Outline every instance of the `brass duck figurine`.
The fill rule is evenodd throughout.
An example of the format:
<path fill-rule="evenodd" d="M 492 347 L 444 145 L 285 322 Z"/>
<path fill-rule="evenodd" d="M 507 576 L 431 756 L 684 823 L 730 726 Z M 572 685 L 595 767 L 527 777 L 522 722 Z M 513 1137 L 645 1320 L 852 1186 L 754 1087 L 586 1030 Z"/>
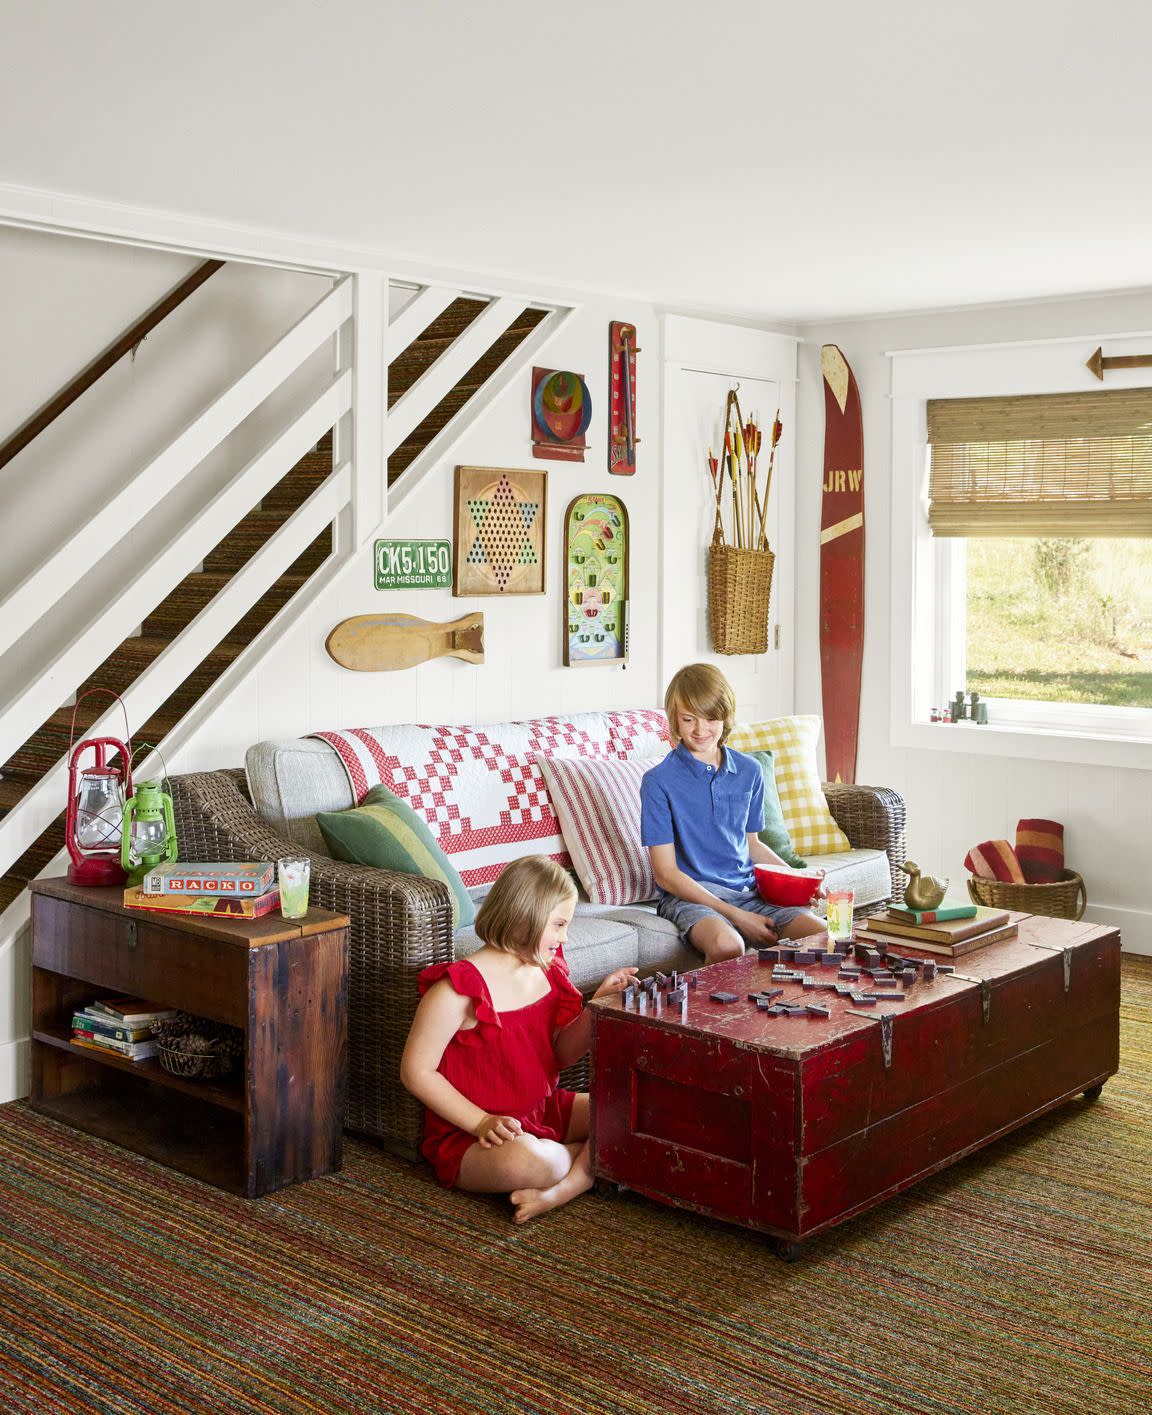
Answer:
<path fill-rule="evenodd" d="M 904 896 L 904 902 L 908 908 L 919 911 L 928 911 L 937 907 L 944 898 L 949 884 L 949 879 L 939 880 L 930 875 L 922 874 L 918 865 L 914 861 L 906 860 L 903 867 L 909 879 Z"/>

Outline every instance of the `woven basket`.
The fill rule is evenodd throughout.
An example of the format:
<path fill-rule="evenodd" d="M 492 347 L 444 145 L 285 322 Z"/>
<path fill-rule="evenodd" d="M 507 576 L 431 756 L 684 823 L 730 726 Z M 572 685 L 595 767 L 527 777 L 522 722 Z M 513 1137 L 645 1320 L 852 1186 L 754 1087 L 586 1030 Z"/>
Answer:
<path fill-rule="evenodd" d="M 188 1078 L 213 1079 L 226 1075 L 235 1068 L 243 1050 L 243 1034 L 240 1029 L 179 1012 L 175 1017 L 156 1024 L 154 1031 L 157 1047 L 157 1058 L 163 1068 L 171 1074 Z"/>
<path fill-rule="evenodd" d="M 743 549 L 715 543 L 709 549 L 708 576 L 710 625 L 713 649 L 717 654 L 759 654 L 767 651 L 769 611 L 774 558 L 772 550 Z"/>
<path fill-rule="evenodd" d="M 968 891 L 973 902 L 980 905 L 1052 917 L 1079 920 L 1083 916 L 1087 902 L 1086 890 L 1083 879 L 1077 872 L 1064 869 L 1059 880 L 1049 883 L 1020 884 L 969 876 Z"/>

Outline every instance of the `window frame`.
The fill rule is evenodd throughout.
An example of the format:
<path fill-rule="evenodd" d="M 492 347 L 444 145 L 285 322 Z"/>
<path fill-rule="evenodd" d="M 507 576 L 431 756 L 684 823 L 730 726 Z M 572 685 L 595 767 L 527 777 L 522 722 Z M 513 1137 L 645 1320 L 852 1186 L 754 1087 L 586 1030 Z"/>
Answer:
<path fill-rule="evenodd" d="M 1100 388 L 1078 353 L 1106 344 L 1108 354 L 1139 353 L 1152 334 L 1143 332 L 1120 335 L 1086 335 L 1046 341 L 890 352 L 892 457 L 891 684 L 890 738 L 892 746 L 1147 769 L 1152 768 L 1152 709 L 1112 708 L 1078 704 L 1046 704 L 1020 699 L 989 699 L 989 725 L 931 723 L 930 708 L 946 706 L 961 683 L 966 657 L 966 601 L 958 592 L 965 573 L 959 539 L 932 537 L 928 524 L 927 401 L 938 398 L 1088 391 Z M 1135 369 L 1109 374 L 1109 386 L 1152 387 L 1147 371 Z"/>

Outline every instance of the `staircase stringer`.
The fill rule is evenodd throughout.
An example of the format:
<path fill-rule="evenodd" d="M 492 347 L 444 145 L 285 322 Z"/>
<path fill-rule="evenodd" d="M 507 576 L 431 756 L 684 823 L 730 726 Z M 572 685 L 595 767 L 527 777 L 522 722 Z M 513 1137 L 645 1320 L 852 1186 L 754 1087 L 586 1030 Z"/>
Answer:
<path fill-rule="evenodd" d="M 410 463 L 387 492 L 387 507 L 389 515 L 393 514 L 427 477 L 432 469 L 441 464 L 454 444 L 487 414 L 577 312 L 577 305 L 554 309 L 497 369 L 483 386 Z M 385 446 L 390 446 L 387 423 L 385 429 Z"/>

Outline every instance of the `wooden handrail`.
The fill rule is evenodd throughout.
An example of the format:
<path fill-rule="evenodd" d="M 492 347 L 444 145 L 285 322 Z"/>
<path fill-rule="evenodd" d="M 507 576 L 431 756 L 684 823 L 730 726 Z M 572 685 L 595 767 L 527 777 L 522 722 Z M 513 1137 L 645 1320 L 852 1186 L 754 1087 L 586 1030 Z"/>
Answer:
<path fill-rule="evenodd" d="M 0 447 L 0 467 L 4 466 L 43 431 L 121 358 L 128 353 L 165 318 L 224 265 L 222 260 L 207 260 L 198 267 L 84 369 L 61 391 L 23 424 Z"/>

